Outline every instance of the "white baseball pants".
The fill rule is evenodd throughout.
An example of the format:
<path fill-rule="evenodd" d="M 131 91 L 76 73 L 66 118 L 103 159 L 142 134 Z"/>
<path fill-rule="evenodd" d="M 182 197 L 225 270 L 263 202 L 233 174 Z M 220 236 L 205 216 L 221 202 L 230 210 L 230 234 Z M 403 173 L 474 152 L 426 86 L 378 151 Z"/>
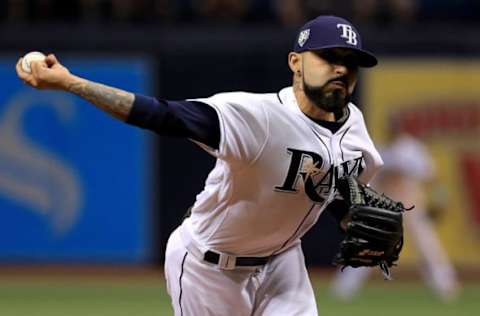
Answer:
<path fill-rule="evenodd" d="M 192 248 L 191 240 L 185 241 L 185 229 L 181 226 L 172 233 L 167 244 L 165 267 L 165 273 L 167 284 L 167 290 L 171 298 L 175 316 L 284 316 L 309 316 L 318 315 L 313 289 L 305 266 L 303 252 L 299 244 L 278 255 L 274 256 L 266 265 L 254 267 L 237 267 L 229 270 L 223 269 L 202 259 L 201 251 Z"/>

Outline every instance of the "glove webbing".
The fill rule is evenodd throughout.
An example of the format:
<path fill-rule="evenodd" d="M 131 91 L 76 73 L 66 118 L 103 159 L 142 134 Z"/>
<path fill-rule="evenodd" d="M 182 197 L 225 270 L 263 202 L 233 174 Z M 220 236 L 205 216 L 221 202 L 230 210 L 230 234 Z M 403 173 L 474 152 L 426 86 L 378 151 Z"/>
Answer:
<path fill-rule="evenodd" d="M 365 205 L 365 201 L 364 196 L 361 191 L 360 187 L 356 181 L 355 178 L 351 177 L 345 177 L 344 176 L 343 181 L 338 184 L 341 185 L 341 192 L 347 193 L 344 189 L 348 189 L 348 195 L 350 201 L 347 202 L 351 204 L 351 205 L 362 204 L 360 205 Z M 347 183 L 343 182 L 344 181 L 348 182 Z"/>
<path fill-rule="evenodd" d="M 393 200 L 381 193 L 381 195 L 369 187 L 362 185 L 363 193 L 364 191 L 365 201 L 367 205 L 369 205 L 394 211 L 401 212 L 407 210 L 402 203 Z"/>
<path fill-rule="evenodd" d="M 394 211 L 399 212 L 403 212 L 407 210 L 402 203 L 393 200 L 386 196 L 382 193 L 381 195 L 369 187 L 362 185 L 363 192 L 365 197 L 365 202 L 369 205 L 374 205 L 374 206 Z M 388 263 L 384 261 L 381 261 L 378 266 L 384 276 L 385 280 L 392 280 L 391 272 L 389 268 Z M 412 209 L 413 207 L 409 208 Z"/>

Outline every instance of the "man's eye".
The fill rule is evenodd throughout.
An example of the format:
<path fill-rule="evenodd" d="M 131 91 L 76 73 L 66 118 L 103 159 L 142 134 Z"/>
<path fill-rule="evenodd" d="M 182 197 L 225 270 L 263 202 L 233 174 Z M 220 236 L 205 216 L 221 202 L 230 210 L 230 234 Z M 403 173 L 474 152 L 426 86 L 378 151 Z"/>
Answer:
<path fill-rule="evenodd" d="M 322 52 L 318 54 L 320 55 L 319 56 L 323 58 L 324 59 L 329 62 L 333 62 L 337 60 L 337 56 L 334 56 L 336 55 L 330 52 Z"/>
<path fill-rule="evenodd" d="M 353 55 L 346 57 L 345 60 L 345 65 L 349 67 L 357 67 L 358 65 L 358 60 L 357 56 Z"/>

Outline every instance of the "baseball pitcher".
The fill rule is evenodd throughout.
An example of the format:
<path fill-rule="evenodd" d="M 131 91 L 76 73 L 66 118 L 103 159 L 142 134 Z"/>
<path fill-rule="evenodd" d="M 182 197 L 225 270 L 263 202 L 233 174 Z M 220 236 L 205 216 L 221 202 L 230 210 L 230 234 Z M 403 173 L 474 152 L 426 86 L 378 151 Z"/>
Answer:
<path fill-rule="evenodd" d="M 216 158 L 216 164 L 206 181 L 204 190 L 198 194 L 190 214 L 170 236 L 166 249 L 165 276 L 175 315 L 274 315 L 318 315 L 315 298 L 305 265 L 300 240 L 327 207 L 331 207 L 346 235 L 335 261 L 342 266 L 380 266 L 387 276 L 402 247 L 402 205 L 376 193 L 366 185 L 382 165 L 382 161 L 370 138 L 361 111 L 349 100 L 357 82 L 359 67 L 374 67 L 378 61 L 371 53 L 363 49 L 360 34 L 348 20 L 334 16 L 321 16 L 308 22 L 300 29 L 292 51 L 288 56 L 288 64 L 292 72 L 292 85 L 277 92 L 261 94 L 242 92 L 221 93 L 207 98 L 173 101 L 140 95 L 96 83 L 74 75 L 51 54 L 42 61 L 31 61 L 32 73 L 24 72 L 20 67 L 22 60 L 17 63 L 18 76 L 33 87 L 41 89 L 59 89 L 78 95 L 114 117 L 133 125 L 152 130 L 162 135 L 186 137 Z"/>

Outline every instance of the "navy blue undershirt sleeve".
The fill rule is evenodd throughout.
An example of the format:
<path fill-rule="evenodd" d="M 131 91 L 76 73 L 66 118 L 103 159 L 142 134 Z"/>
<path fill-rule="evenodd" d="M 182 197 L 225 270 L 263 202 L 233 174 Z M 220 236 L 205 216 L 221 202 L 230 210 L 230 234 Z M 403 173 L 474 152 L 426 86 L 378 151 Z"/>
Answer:
<path fill-rule="evenodd" d="M 344 232 L 344 230 L 341 226 L 341 222 L 348 212 L 349 211 L 349 207 L 347 203 L 345 201 L 336 199 L 326 206 L 325 212 L 334 218 L 337 223 L 339 228 L 341 232 Z"/>
<path fill-rule="evenodd" d="M 157 100 L 156 98 L 135 94 L 135 100 L 128 118 L 126 122 L 130 124 L 151 130 L 161 135 L 189 138 L 202 143 L 214 149 L 218 149 L 220 141 L 220 128 L 218 115 L 215 110 L 207 104 L 196 101 L 177 101 Z"/>

